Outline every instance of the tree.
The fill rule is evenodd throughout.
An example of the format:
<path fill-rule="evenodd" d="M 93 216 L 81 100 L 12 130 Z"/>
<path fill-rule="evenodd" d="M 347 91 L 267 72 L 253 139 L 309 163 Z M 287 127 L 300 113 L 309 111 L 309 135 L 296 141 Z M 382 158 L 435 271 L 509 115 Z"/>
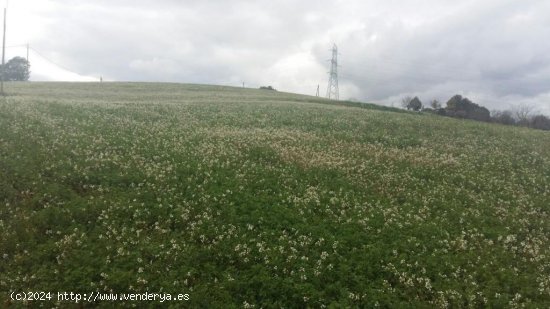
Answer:
<path fill-rule="evenodd" d="M 423 105 L 421 101 L 420 101 L 418 97 L 414 97 L 409 103 L 407 107 L 407 109 L 411 109 L 414 111 L 418 111 L 422 109 Z"/>
<path fill-rule="evenodd" d="M 506 110 L 504 111 L 493 111 L 493 113 L 492 118 L 494 122 L 506 125 L 514 125 L 517 123 L 516 122 L 511 111 Z"/>
<path fill-rule="evenodd" d="M 20 57 L 14 57 L 7 62 L 4 67 L 2 71 L 4 75 L 4 80 L 9 81 L 28 81 L 30 74 L 30 65 L 28 61 L 24 58 Z"/>
<path fill-rule="evenodd" d="M 487 108 L 477 105 L 470 111 L 469 111 L 467 115 L 469 119 L 477 120 L 479 121 L 490 122 L 491 119 L 489 110 Z"/>
<path fill-rule="evenodd" d="M 409 109 L 409 106 L 410 102 L 414 99 L 410 96 L 408 96 L 404 97 L 401 101 L 401 104 L 403 108 L 405 108 Z"/>
<path fill-rule="evenodd" d="M 531 117 L 530 122 L 530 127 L 537 129 L 544 130 L 550 130 L 550 118 L 547 117 L 543 115 L 540 114 L 535 116 Z"/>
<path fill-rule="evenodd" d="M 464 98 L 460 95 L 455 95 L 448 101 L 445 110 L 445 114 L 452 117 L 463 118 L 471 119 L 481 121 L 487 121 L 487 123 L 491 119 L 489 110 L 484 107 L 478 105 L 466 98 Z"/>
<path fill-rule="evenodd" d="M 271 86 L 262 86 L 258 89 L 265 90 L 271 90 L 276 91 L 276 89 Z"/>
<path fill-rule="evenodd" d="M 530 117 L 533 112 L 533 107 L 530 105 L 525 104 L 521 104 L 521 105 L 515 107 L 514 110 L 514 115 L 516 118 L 517 122 L 519 125 L 528 126 Z"/>
<path fill-rule="evenodd" d="M 433 99 L 430 103 L 430 106 L 435 110 L 437 110 L 441 108 L 441 104 L 437 99 Z"/>

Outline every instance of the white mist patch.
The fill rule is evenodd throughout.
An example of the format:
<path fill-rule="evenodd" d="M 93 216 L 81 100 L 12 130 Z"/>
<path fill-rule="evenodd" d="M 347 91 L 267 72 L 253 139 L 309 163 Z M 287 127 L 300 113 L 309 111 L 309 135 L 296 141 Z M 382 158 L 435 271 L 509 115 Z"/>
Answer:
<path fill-rule="evenodd" d="M 81 74 L 76 73 L 52 63 L 45 60 L 35 55 L 31 51 L 31 56 L 34 57 L 29 59 L 31 65 L 30 70 L 31 71 L 30 78 L 31 81 L 63 81 L 86 82 L 90 82 L 99 81 L 100 76 L 89 76 Z"/>

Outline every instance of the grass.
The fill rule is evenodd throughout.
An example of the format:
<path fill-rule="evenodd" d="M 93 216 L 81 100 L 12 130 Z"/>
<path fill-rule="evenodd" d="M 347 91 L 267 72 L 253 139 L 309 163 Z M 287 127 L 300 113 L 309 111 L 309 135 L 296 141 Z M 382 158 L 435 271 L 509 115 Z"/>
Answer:
<path fill-rule="evenodd" d="M 12 291 L 145 293 L 188 293 L 190 301 L 163 303 L 173 307 L 375 307 L 521 307 L 546 308 L 550 306 L 550 134 L 546 132 L 411 113 L 373 105 L 350 102 L 333 102 L 318 98 L 278 92 L 200 85 L 129 83 L 7 83 L 7 96 L 0 106 L 0 302 L 14 306 L 78 306 L 72 302 L 19 302 L 8 299 Z M 158 302 L 83 302 L 84 306 L 159 306 Z"/>

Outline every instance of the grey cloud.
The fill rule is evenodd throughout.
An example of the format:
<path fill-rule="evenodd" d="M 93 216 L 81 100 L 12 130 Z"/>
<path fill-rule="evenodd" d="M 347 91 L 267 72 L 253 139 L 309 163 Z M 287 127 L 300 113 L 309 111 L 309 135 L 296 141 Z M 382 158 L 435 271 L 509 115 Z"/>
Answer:
<path fill-rule="evenodd" d="M 49 23 L 40 24 L 43 35 L 33 38 L 32 44 L 48 56 L 83 75 L 102 75 L 114 80 L 164 81 L 232 84 L 238 85 L 244 80 L 250 87 L 268 83 L 279 89 L 313 95 L 317 83 L 326 88 L 329 50 L 334 41 L 340 48 L 340 70 L 341 96 L 388 104 L 407 94 L 420 95 L 425 101 L 434 98 L 444 101 L 456 93 L 471 95 L 471 99 L 490 108 L 506 108 L 521 101 L 535 105 L 546 112 L 550 103 L 550 41 L 546 39 L 550 31 L 550 3 L 545 1 L 503 1 L 499 0 L 475 1 L 422 0 L 412 1 L 353 0 L 343 1 L 244 1 L 155 1 L 149 0 L 127 1 L 62 1 L 49 1 L 56 8 L 47 12 Z M 46 13 L 31 10 L 29 16 Z"/>

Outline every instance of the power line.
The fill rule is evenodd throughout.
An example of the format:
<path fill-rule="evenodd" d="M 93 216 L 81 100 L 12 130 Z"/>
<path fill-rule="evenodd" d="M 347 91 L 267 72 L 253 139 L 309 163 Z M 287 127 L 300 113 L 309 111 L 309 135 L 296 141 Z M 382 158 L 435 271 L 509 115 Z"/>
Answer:
<path fill-rule="evenodd" d="M 23 47 L 27 49 L 27 60 L 29 57 L 29 51 L 31 50 L 43 59 L 52 64 L 67 71 L 76 74 L 80 74 L 62 65 L 57 62 L 52 60 L 48 57 L 45 56 L 35 48 L 30 46 L 29 44 L 21 44 L 19 45 L 12 45 L 4 47 L 6 48 L 23 48 Z"/>
<path fill-rule="evenodd" d="M 43 59 L 60 68 L 62 68 L 62 69 L 75 74 L 80 74 L 54 61 L 45 56 L 40 52 L 34 48 L 30 46 L 27 47 Z M 23 45 L 26 46 L 28 45 Z"/>
<path fill-rule="evenodd" d="M 20 44 L 22 45 L 13 45 L 7 46 L 4 48 L 9 48 L 24 47 L 28 45 Z"/>
<path fill-rule="evenodd" d="M 53 65 L 70 73 L 78 75 L 82 75 L 81 74 L 74 71 L 64 65 L 61 64 L 56 61 L 53 60 L 46 56 L 35 48 L 31 46 L 27 43 L 28 44 L 22 44 L 6 46 L 6 48 L 25 48 L 26 50 L 26 58 L 28 62 L 30 54 L 29 56 L 30 51 L 31 51 L 42 59 Z"/>

